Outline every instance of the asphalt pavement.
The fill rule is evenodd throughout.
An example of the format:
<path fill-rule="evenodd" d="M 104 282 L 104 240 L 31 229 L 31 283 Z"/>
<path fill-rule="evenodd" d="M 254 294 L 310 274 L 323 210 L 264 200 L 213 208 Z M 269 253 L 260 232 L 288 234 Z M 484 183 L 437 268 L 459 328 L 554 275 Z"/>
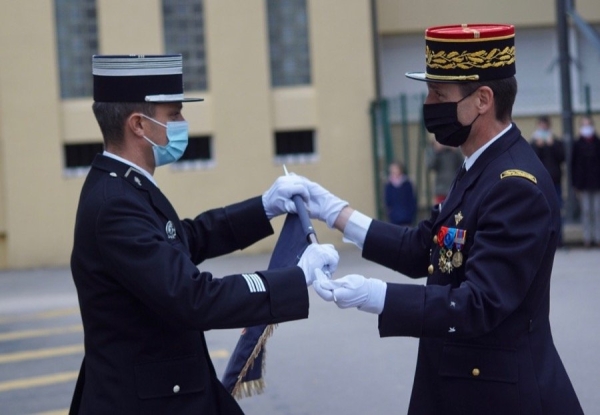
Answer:
<path fill-rule="evenodd" d="M 377 317 L 354 309 L 340 310 L 334 304 L 324 302 L 310 289 L 310 319 L 280 324 L 266 345 L 266 388 L 263 394 L 239 400 L 247 415 L 279 414 L 284 415 L 341 414 L 406 414 L 412 384 L 418 340 L 413 338 L 378 338 Z M 26 415 L 31 414 L 66 415 L 83 353 L 82 342 L 83 336 L 76 295 L 68 267 L 9 271 L 0 271 L 0 415 Z M 600 363 L 595 348 L 600 338 L 600 302 L 597 297 L 600 292 L 600 249 L 565 248 L 557 252 L 552 280 L 551 321 L 555 343 L 573 383 L 586 414 L 600 414 L 600 395 L 595 391 L 600 382 Z M 419 283 L 362 259 L 358 250 L 350 247 L 340 251 L 341 261 L 335 277 L 356 273 L 389 281 Z M 217 277 L 267 268 L 269 256 L 235 254 L 203 263 L 200 269 L 210 271 Z M 241 330 L 213 330 L 205 335 L 218 374 L 222 375 Z"/>

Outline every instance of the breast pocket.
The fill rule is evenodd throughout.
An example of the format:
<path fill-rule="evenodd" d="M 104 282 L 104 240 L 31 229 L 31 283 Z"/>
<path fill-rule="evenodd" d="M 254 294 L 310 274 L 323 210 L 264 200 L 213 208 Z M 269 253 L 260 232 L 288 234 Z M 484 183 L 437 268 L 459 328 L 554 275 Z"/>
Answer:
<path fill-rule="evenodd" d="M 202 363 L 197 355 L 183 358 L 139 364 L 135 366 L 135 375 L 137 395 L 140 400 L 140 414 L 173 413 L 184 413 L 196 402 L 195 406 L 199 406 L 199 400 L 203 399 L 206 386 L 202 383 L 205 375 Z M 161 408 L 167 411 L 161 413 Z M 175 408 L 180 411 L 172 412 Z"/>
<path fill-rule="evenodd" d="M 447 344 L 443 350 L 439 371 L 440 381 L 440 391 L 444 405 L 451 414 L 478 413 L 494 415 L 519 413 L 518 376 L 518 366 L 516 353 L 515 349 L 493 348 L 469 345 Z"/>

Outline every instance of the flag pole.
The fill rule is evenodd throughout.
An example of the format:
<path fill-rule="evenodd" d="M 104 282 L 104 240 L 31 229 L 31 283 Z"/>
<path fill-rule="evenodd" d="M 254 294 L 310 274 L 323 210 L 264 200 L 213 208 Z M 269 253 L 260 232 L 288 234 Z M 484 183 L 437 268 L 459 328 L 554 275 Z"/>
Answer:
<path fill-rule="evenodd" d="M 312 244 L 318 242 L 315 231 L 312 225 L 307 211 L 301 196 L 299 195 L 293 195 L 292 199 L 296 206 L 297 214 L 299 218 L 304 232 L 306 237 L 307 241 Z M 289 177 L 289 173 L 284 163 L 283 167 L 285 175 Z"/>

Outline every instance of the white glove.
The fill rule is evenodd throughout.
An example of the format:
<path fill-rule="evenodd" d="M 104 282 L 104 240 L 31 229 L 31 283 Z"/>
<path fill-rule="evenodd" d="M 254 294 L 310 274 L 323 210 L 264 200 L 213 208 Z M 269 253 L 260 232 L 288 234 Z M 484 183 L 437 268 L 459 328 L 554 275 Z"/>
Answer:
<path fill-rule="evenodd" d="M 328 278 L 323 271 L 326 271 L 330 276 L 335 270 L 339 261 L 339 254 L 331 244 L 310 244 L 305 250 L 300 259 L 297 265 L 303 270 L 306 280 L 307 286 L 310 286 L 316 278 L 315 271 L 321 272 L 324 279 Z"/>
<path fill-rule="evenodd" d="M 292 199 L 293 195 L 300 195 L 305 202 L 309 199 L 309 194 L 305 184 L 306 179 L 296 175 L 292 174 L 278 177 L 269 190 L 267 190 L 262 196 L 263 207 L 269 220 L 276 216 L 286 213 L 296 213 L 296 207 Z"/>
<path fill-rule="evenodd" d="M 305 178 L 302 178 L 307 189 L 310 195 L 308 205 L 309 217 L 317 219 L 326 222 L 329 228 L 333 228 L 335 221 L 343 208 L 348 206 L 348 202 L 341 199 L 334 195 L 318 184 Z"/>
<path fill-rule="evenodd" d="M 336 280 L 329 280 L 320 270 L 316 270 L 315 273 L 317 278 L 313 283 L 313 287 L 318 295 L 326 301 L 334 301 L 341 308 L 357 307 L 359 310 L 379 314 L 383 311 L 387 286 L 386 283 L 378 279 L 366 278 L 360 275 L 354 274 L 347 275 Z"/>

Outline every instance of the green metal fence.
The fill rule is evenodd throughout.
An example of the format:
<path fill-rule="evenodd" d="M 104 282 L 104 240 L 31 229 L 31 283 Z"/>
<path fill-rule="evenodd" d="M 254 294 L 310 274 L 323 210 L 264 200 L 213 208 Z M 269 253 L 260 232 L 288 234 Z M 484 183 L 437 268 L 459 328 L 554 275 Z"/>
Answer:
<path fill-rule="evenodd" d="M 426 160 L 426 152 L 430 144 L 429 139 L 422 120 L 422 106 L 426 95 L 411 95 L 402 94 L 396 97 L 373 101 L 370 108 L 372 131 L 373 173 L 376 201 L 376 214 L 378 219 L 385 220 L 386 216 L 383 200 L 383 191 L 387 174 L 387 166 L 394 160 L 402 162 L 414 184 L 421 217 L 427 214 L 431 205 L 432 197 L 432 177 L 427 169 Z M 600 112 L 599 108 L 593 108 L 592 89 L 589 85 L 584 85 L 584 106 L 577 111 L 578 115 L 598 116 Z M 569 203 L 575 212 L 575 220 L 579 221 L 577 201 L 565 198 L 565 210 L 569 210 Z M 570 183 L 565 183 L 566 188 L 570 188 Z M 568 168 L 565 164 L 565 173 Z M 596 123 L 600 128 L 600 123 Z"/>
<path fill-rule="evenodd" d="M 421 110 L 425 97 L 424 95 L 411 95 L 402 94 L 394 98 L 372 101 L 370 109 L 372 130 L 373 174 L 376 199 L 376 212 L 379 219 L 385 220 L 386 216 L 383 200 L 383 191 L 386 181 L 388 165 L 394 161 L 400 161 L 404 165 L 408 175 L 415 186 L 416 195 L 419 202 L 419 210 L 428 209 L 431 198 L 431 188 L 429 175 L 425 162 L 425 153 L 429 144 L 422 120 Z"/>

